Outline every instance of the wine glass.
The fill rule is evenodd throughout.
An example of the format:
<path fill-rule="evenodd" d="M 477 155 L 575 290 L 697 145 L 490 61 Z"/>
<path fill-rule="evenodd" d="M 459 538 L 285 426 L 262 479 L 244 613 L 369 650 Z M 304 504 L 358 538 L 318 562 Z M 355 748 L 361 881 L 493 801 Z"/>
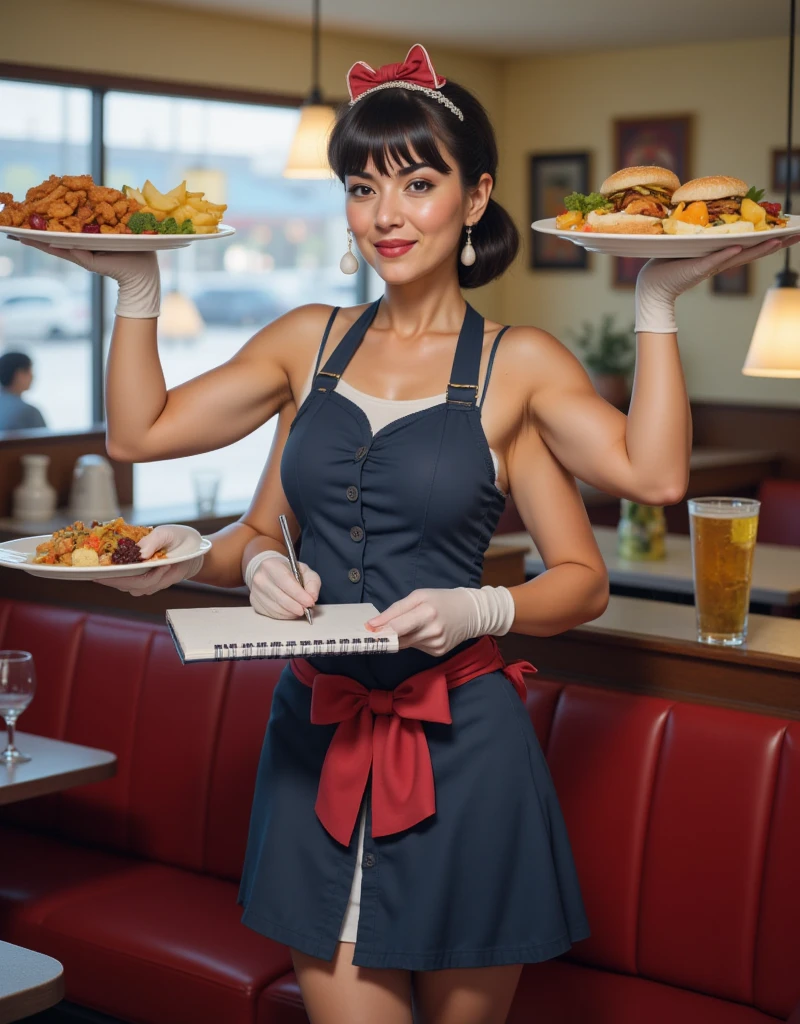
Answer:
<path fill-rule="evenodd" d="M 0 715 L 5 721 L 8 732 L 8 742 L 6 748 L 0 754 L 0 760 L 7 765 L 30 761 L 30 757 L 21 753 L 14 745 L 16 721 L 34 697 L 36 686 L 36 679 L 33 658 L 29 652 L 10 650 L 0 651 Z"/>

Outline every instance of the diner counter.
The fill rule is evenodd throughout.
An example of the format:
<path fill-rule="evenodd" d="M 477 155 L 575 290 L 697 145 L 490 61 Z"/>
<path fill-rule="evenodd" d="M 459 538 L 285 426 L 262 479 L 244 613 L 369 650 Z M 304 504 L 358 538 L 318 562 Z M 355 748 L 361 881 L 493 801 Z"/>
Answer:
<path fill-rule="evenodd" d="M 237 500 L 218 502 L 216 511 L 210 515 L 199 515 L 193 503 L 179 504 L 156 508 L 148 507 L 140 508 L 134 505 L 120 505 L 120 513 L 127 523 L 152 526 L 173 523 L 192 526 L 204 535 L 218 531 L 244 515 L 243 501 Z M 60 508 L 52 518 L 45 521 L 31 522 L 9 517 L 0 517 L 0 541 L 12 540 L 23 537 L 50 534 L 72 523 L 74 519 L 66 508 Z"/>
<path fill-rule="evenodd" d="M 767 477 L 780 475 L 783 454 L 778 451 L 750 449 L 695 446 L 690 455 L 690 480 L 686 497 L 719 494 L 738 494 L 742 491 L 755 490 L 760 482 Z M 587 507 L 609 504 L 614 504 L 618 499 L 582 481 L 578 481 L 579 490 Z"/>
<path fill-rule="evenodd" d="M 526 658 L 545 675 L 657 695 L 782 715 L 800 719 L 800 620 L 750 614 L 747 643 L 738 647 L 720 647 L 697 642 L 694 606 L 612 595 L 607 610 L 599 618 L 550 638 L 510 634 L 500 639 L 500 645 L 507 659 Z"/>

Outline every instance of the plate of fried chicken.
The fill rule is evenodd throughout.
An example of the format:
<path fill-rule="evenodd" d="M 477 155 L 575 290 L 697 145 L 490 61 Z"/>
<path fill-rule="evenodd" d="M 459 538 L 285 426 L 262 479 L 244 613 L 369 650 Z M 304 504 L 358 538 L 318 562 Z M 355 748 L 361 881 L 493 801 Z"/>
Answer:
<path fill-rule="evenodd" d="M 51 175 L 45 182 L 28 189 L 24 200 L 17 202 L 10 193 L 0 193 L 0 232 L 13 239 L 44 243 L 52 247 L 104 251 L 150 251 L 184 247 L 195 241 L 234 234 L 235 228 L 220 224 L 214 234 L 160 233 L 134 233 L 127 227 L 131 217 L 141 210 L 141 204 L 118 189 L 95 184 L 91 175 Z"/>

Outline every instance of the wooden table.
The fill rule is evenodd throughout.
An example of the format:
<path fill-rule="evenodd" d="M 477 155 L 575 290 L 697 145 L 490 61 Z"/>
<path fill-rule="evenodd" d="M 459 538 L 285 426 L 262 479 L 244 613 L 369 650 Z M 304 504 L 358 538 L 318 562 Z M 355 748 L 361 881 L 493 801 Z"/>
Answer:
<path fill-rule="evenodd" d="M 17 731 L 14 743 L 21 752 L 31 757 L 31 761 L 9 765 L 0 762 L 0 805 L 52 793 L 72 787 L 106 779 L 116 774 L 117 756 L 110 752 Z M 5 735 L 0 733 L 0 739 L 5 746 Z"/>
<path fill-rule="evenodd" d="M 7 1024 L 40 1012 L 58 1003 L 64 996 L 63 968 L 60 962 L 53 958 L 26 948 L 0 941 L 0 1024 Z"/>
<path fill-rule="evenodd" d="M 610 583 L 641 591 L 660 592 L 666 595 L 693 595 L 693 585 L 690 537 L 678 534 L 668 534 L 666 540 L 667 557 L 659 561 L 627 561 L 617 557 L 617 540 L 616 529 L 612 527 L 594 526 L 593 531 L 608 571 Z M 751 602 L 792 607 L 800 605 L 800 548 L 757 543 L 754 558 Z M 544 571 L 545 565 L 533 541 L 527 533 L 511 533 L 495 536 L 492 544 L 516 546 L 526 544 L 529 552 L 525 557 L 526 575 L 530 578 Z"/>

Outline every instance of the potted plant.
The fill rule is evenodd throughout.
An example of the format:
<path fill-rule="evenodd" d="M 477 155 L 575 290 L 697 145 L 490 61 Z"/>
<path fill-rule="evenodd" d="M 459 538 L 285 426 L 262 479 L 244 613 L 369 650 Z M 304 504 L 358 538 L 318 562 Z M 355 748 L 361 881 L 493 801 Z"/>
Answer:
<path fill-rule="evenodd" d="M 635 365 L 635 333 L 633 324 L 628 328 L 614 328 L 614 314 L 605 314 L 597 326 L 585 321 L 581 333 L 569 332 L 584 355 L 583 360 L 598 394 L 611 404 L 619 408 L 626 408 L 629 400 L 628 378 Z"/>

